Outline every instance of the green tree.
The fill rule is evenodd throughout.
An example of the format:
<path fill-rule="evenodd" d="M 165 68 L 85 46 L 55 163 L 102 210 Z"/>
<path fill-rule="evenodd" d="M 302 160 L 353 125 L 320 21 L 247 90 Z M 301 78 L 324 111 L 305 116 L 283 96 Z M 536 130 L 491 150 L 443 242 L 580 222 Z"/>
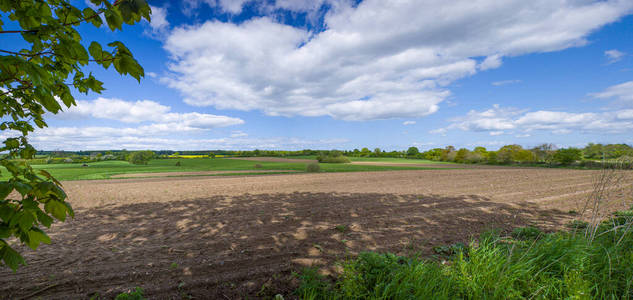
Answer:
<path fill-rule="evenodd" d="M 149 21 L 151 11 L 145 0 L 117 0 L 111 3 L 107 0 L 90 0 L 98 9 L 86 8 L 82 10 L 74 6 L 67 0 L 0 0 L 0 10 L 9 24 L 0 23 L 0 35 L 14 35 L 23 41 L 2 44 L 5 48 L 0 51 L 0 130 L 11 137 L 5 139 L 0 151 L 7 153 L 0 160 L 0 165 L 5 167 L 10 178 L 0 183 L 0 258 L 3 264 L 15 270 L 25 262 L 21 255 L 7 243 L 7 239 L 14 237 L 34 250 L 42 243 L 50 243 L 50 239 L 40 226 L 50 227 L 54 219 L 62 221 L 74 214 L 60 183 L 44 170 L 34 171 L 23 159 L 33 158 L 35 148 L 28 143 L 27 135 L 37 127 L 42 128 L 47 126 L 43 116 L 47 113 L 58 113 L 64 106 L 69 107 L 76 104 L 71 88 L 81 93 L 100 92 L 104 89 L 101 82 L 92 75 L 83 73 L 82 67 L 92 63 L 107 69 L 111 66 L 121 75 L 129 75 L 139 80 L 144 76 L 144 71 L 124 44 L 118 41 L 107 44 L 108 50 L 98 43 L 84 41 L 76 28 L 86 22 L 100 28 L 104 19 L 110 30 L 121 30 L 123 24 L 135 24 L 143 18 Z"/>
<path fill-rule="evenodd" d="M 369 149 L 365 147 L 366 148 L 362 148 L 360 152 L 360 156 L 363 157 L 369 157 L 371 155 L 371 151 Z"/>
<path fill-rule="evenodd" d="M 556 146 L 552 144 L 548 144 L 546 143 L 535 147 L 529 150 L 534 154 L 536 160 L 540 162 L 548 162 L 548 163 L 552 161 L 554 153 L 555 153 Z"/>
<path fill-rule="evenodd" d="M 130 163 L 140 165 L 146 165 L 153 157 L 154 159 L 155 153 L 153 152 L 148 150 L 146 151 L 137 151 L 130 154 L 128 159 Z"/>
<path fill-rule="evenodd" d="M 497 152 L 497 160 L 504 163 L 510 163 L 516 161 L 516 159 L 519 153 L 524 150 L 520 145 L 512 144 L 514 145 L 506 145 L 500 148 Z"/>
<path fill-rule="evenodd" d="M 417 157 L 420 152 L 418 148 L 416 147 L 409 147 L 406 153 L 407 157 L 412 158 L 413 158 Z"/>
<path fill-rule="evenodd" d="M 554 156 L 554 160 L 564 165 L 568 165 L 582 158 L 582 152 L 580 149 L 571 147 L 569 148 L 558 149 L 555 153 Z"/>

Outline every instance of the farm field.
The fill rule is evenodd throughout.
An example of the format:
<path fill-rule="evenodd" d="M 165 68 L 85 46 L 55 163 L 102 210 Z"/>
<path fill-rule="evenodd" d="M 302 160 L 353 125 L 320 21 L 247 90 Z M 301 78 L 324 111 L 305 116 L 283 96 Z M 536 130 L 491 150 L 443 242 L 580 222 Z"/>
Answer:
<path fill-rule="evenodd" d="M 290 171 L 305 172 L 306 164 L 313 161 L 308 159 L 292 159 L 256 157 L 239 159 L 217 158 L 213 159 L 203 158 L 171 159 L 158 159 L 152 160 L 146 165 L 136 165 L 123 161 L 107 161 L 87 163 L 87 167 L 80 163 L 32 165 L 34 169 L 44 169 L 60 180 L 87 180 L 132 177 L 141 177 L 145 172 L 148 177 L 155 176 L 151 173 L 171 173 L 175 176 L 218 175 L 235 175 L 233 171 L 241 171 L 245 173 L 286 173 Z M 331 164 L 321 164 L 321 171 L 326 172 L 348 172 L 371 171 L 399 170 L 415 168 L 422 169 L 435 167 L 430 165 L 399 166 L 377 165 Z M 0 179 L 5 180 L 9 178 L 6 169 L 0 166 Z M 262 168 L 255 168 L 256 164 L 260 164 Z M 180 162 L 180 166 L 176 166 L 176 162 Z"/>
<path fill-rule="evenodd" d="M 338 269 L 336 262 L 364 251 L 389 251 L 402 254 L 416 253 L 431 254 L 431 247 L 466 241 L 487 229 L 498 228 L 506 231 L 518 226 L 535 225 L 547 230 L 561 229 L 574 217 L 573 213 L 592 190 L 592 179 L 597 171 L 561 169 L 518 168 L 406 170 L 344 173 L 310 173 L 262 176 L 180 177 L 66 181 L 64 186 L 76 211 L 76 218 L 66 223 L 55 224 L 50 231 L 54 243 L 42 246 L 36 252 L 21 248 L 29 264 L 15 272 L 0 270 L 0 294 L 9 299 L 18 299 L 35 293 L 44 299 L 65 299 L 88 298 L 97 294 L 107 298 L 137 286 L 142 287 L 150 299 L 170 299 L 184 297 L 230 299 L 270 297 L 280 293 L 290 300 L 297 281 L 291 273 L 307 266 L 321 266 L 324 272 L 335 273 Z"/>

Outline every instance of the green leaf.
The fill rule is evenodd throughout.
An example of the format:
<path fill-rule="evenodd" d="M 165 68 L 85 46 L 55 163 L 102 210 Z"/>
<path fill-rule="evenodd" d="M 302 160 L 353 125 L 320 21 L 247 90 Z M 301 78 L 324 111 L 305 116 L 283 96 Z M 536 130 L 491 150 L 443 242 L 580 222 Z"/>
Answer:
<path fill-rule="evenodd" d="M 7 203 L 0 203 L 0 217 L 3 221 L 8 223 L 13 217 L 15 213 L 15 208 L 11 205 Z"/>
<path fill-rule="evenodd" d="M 117 29 L 121 29 L 122 27 L 123 21 L 121 15 L 115 10 L 106 10 L 105 13 L 105 18 L 108 25 L 111 30 L 113 31 Z"/>
<path fill-rule="evenodd" d="M 0 239 L 5 239 L 11 237 L 12 233 L 12 231 L 10 227 L 5 224 L 0 224 Z"/>
<path fill-rule="evenodd" d="M 50 244 L 51 240 L 49 236 L 44 233 L 43 231 L 38 228 L 35 227 L 28 231 L 28 245 L 31 249 L 36 250 L 40 243 Z"/>
<path fill-rule="evenodd" d="M 48 215 L 40 210 L 39 209 L 36 213 L 38 219 L 40 223 L 44 225 L 46 227 L 50 227 L 52 223 L 55 220 Z"/>
<path fill-rule="evenodd" d="M 14 250 L 6 244 L 4 244 L 0 243 L 0 258 L 2 258 L 3 262 L 15 272 L 19 266 L 20 265 L 26 265 L 26 264 L 23 258 L 18 252 Z"/>
<path fill-rule="evenodd" d="M 31 185 L 23 183 L 19 181 L 15 181 L 14 184 L 15 189 L 23 196 L 27 195 L 33 188 Z"/>
<path fill-rule="evenodd" d="M 68 209 L 68 208 L 63 202 L 54 200 L 50 200 L 52 201 L 48 201 L 45 205 L 45 211 L 49 213 L 54 217 L 62 222 L 65 221 Z"/>
<path fill-rule="evenodd" d="M 44 176 L 48 179 L 53 181 L 56 185 L 61 186 L 63 185 L 48 172 L 45 170 L 40 170 L 40 172 L 39 173 Z"/>
<path fill-rule="evenodd" d="M 92 41 L 88 49 L 91 56 L 96 60 L 102 60 L 103 58 L 103 50 L 101 45 L 98 42 Z"/>
<path fill-rule="evenodd" d="M 4 182 L 0 182 L 0 199 L 4 199 L 10 194 L 13 189 L 13 185 L 10 183 L 6 181 L 2 181 Z"/>
<path fill-rule="evenodd" d="M 33 221 L 35 220 L 32 214 L 27 212 L 27 213 L 22 214 L 22 215 L 19 220 L 18 223 L 19 228 L 24 232 L 28 232 L 28 230 L 30 230 L 33 225 Z"/>

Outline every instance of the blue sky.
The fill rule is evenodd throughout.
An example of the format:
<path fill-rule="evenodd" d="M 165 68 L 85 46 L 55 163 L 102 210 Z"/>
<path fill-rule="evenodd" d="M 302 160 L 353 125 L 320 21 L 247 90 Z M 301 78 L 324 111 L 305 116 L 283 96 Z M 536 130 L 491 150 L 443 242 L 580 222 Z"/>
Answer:
<path fill-rule="evenodd" d="M 85 42 L 122 40 L 145 68 L 146 76 L 140 83 L 111 71 L 89 67 L 108 89 L 101 94 L 75 94 L 80 104 L 59 115 L 49 117 L 49 128 L 35 132 L 31 140 L 40 149 L 88 150 L 113 148 L 190 150 L 205 149 L 349 149 L 365 147 L 399 151 L 413 145 L 425 149 L 450 145 L 471 148 L 480 144 L 491 149 L 513 143 L 529 146 L 550 142 L 562 146 L 582 146 L 589 142 L 633 144 L 633 1 L 546 0 L 540 1 L 507 0 L 418 1 L 276 0 L 263 1 L 189 0 L 181 1 L 152 1 L 153 20 L 113 33 L 106 28 L 80 27 Z"/>

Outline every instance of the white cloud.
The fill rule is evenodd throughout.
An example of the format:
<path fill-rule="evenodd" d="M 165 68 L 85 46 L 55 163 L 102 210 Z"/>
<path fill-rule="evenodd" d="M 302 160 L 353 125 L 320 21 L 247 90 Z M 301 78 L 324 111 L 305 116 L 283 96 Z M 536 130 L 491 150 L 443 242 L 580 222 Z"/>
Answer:
<path fill-rule="evenodd" d="M 246 137 L 248 136 L 248 134 L 241 131 L 233 131 L 230 136 L 231 138 L 235 138 Z"/>
<path fill-rule="evenodd" d="M 476 132 L 486 132 L 491 136 L 515 132 L 517 137 L 526 137 L 532 131 L 545 131 L 557 134 L 568 134 L 572 132 L 621 133 L 633 130 L 633 110 L 613 111 L 598 113 L 577 113 L 554 111 L 539 111 L 527 112 L 523 110 L 504 108 L 494 104 L 493 108 L 481 112 L 472 110 L 462 117 L 451 119 L 451 124 L 444 128 L 434 129 L 435 132 L 445 133 L 449 130 L 454 129 Z"/>
<path fill-rule="evenodd" d="M 37 149 L 48 150 L 60 149 L 60 144 L 63 150 L 92 150 L 119 149 L 138 150 L 142 149 L 163 150 L 190 150 L 195 149 L 202 150 L 225 149 L 240 150 L 251 149 L 273 149 L 296 150 L 308 148 L 319 149 L 330 149 L 334 147 L 341 147 L 349 141 L 345 139 L 331 139 L 309 140 L 287 137 L 261 138 L 230 137 L 224 138 L 188 138 L 168 136 L 164 135 L 159 131 L 148 133 L 134 129 L 102 127 L 79 128 L 75 127 L 65 127 L 63 128 L 48 128 L 37 130 L 31 135 L 29 140 Z"/>
<path fill-rule="evenodd" d="M 167 16 L 167 8 L 163 7 L 157 7 L 149 5 L 152 11 L 150 26 L 154 31 L 159 32 L 165 30 L 169 28 L 169 23 L 166 18 Z"/>
<path fill-rule="evenodd" d="M 407 126 L 408 125 L 412 125 L 416 124 L 416 121 L 405 121 L 404 120 L 403 125 Z"/>
<path fill-rule="evenodd" d="M 56 115 L 51 115 L 52 118 L 59 119 L 74 119 L 90 117 L 100 119 L 114 120 L 124 123 L 153 123 L 145 126 L 151 126 L 156 129 L 167 127 L 171 130 L 178 129 L 185 131 L 198 130 L 203 130 L 242 124 L 245 122 L 238 118 L 193 112 L 187 113 L 178 113 L 170 112 L 172 108 L 150 100 L 141 100 L 134 102 L 118 99 L 98 98 L 92 101 L 82 100 L 78 100 L 76 105 L 61 113 Z"/>
<path fill-rule="evenodd" d="M 494 86 L 501 86 L 505 85 L 514 84 L 522 82 L 521 80 L 503 80 L 501 81 L 497 81 L 490 83 Z"/>
<path fill-rule="evenodd" d="M 616 49 L 611 49 L 613 50 L 608 50 L 604 52 L 604 54 L 607 58 L 609 61 L 609 63 L 614 63 L 622 59 L 622 58 L 627 54 Z"/>
<path fill-rule="evenodd" d="M 629 81 L 617 85 L 611 86 L 606 89 L 602 92 L 589 94 L 591 96 L 595 98 L 604 99 L 614 99 L 622 104 L 627 105 L 633 107 L 633 81 Z"/>
<path fill-rule="evenodd" d="M 489 56 L 484 59 L 478 66 L 480 70 L 485 71 L 483 70 L 494 69 L 500 67 L 502 63 L 502 59 L 500 55 L 498 54 L 494 54 L 496 55 Z"/>
<path fill-rule="evenodd" d="M 499 67 L 504 56 L 513 56 L 537 52 L 555 51 L 585 44 L 588 34 L 630 12 L 633 7 L 632 1 L 577 1 L 555 0 L 523 1 L 470 0 L 452 1 L 399 1 L 365 0 L 355 7 L 344 5 L 325 15 L 325 31 L 314 32 L 281 24 L 268 17 L 257 18 L 238 24 L 209 21 L 199 25 L 183 26 L 170 31 L 163 47 L 171 54 L 170 74 L 161 81 L 183 93 L 185 102 L 198 106 L 213 106 L 219 109 L 259 110 L 269 115 L 329 116 L 345 120 L 363 120 L 425 116 L 437 111 L 440 103 L 450 96 L 447 86 L 454 81 L 482 70 Z M 228 6 L 223 1 L 207 1 L 235 13 L 244 1 L 237 1 Z M 296 5 L 292 9 L 310 9 L 309 2 L 280 1 L 277 5 Z"/>

